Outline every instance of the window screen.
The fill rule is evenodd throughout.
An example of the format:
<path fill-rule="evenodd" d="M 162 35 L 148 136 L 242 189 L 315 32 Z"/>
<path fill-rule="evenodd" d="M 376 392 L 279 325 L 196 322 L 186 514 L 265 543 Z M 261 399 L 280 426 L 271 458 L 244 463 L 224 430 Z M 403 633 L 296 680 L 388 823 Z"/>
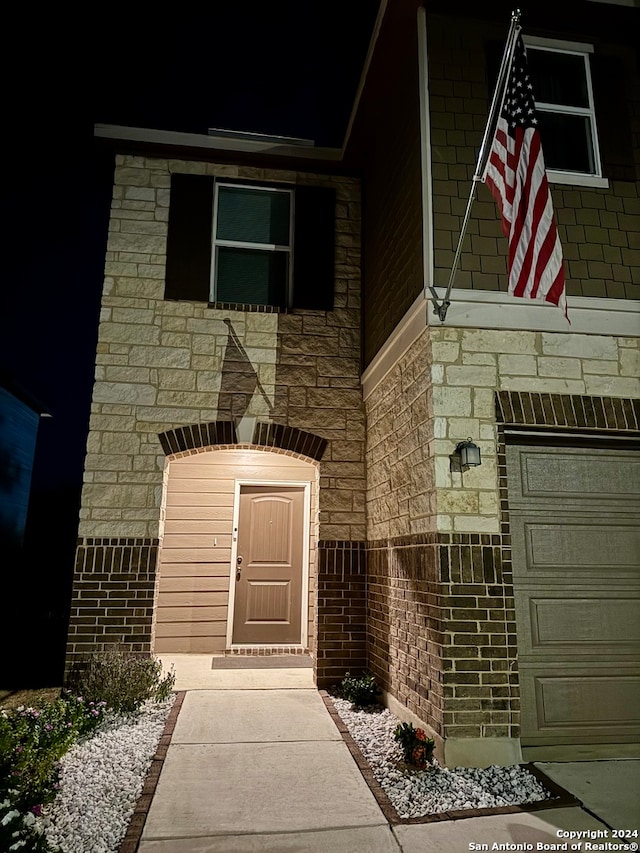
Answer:
<path fill-rule="evenodd" d="M 532 83 L 546 165 L 547 169 L 593 175 L 601 175 L 598 149 L 588 53 L 556 49 L 546 49 L 536 44 L 527 44 L 528 67 Z"/>
<path fill-rule="evenodd" d="M 290 288 L 291 222 L 292 195 L 288 190 L 219 184 L 215 195 L 214 228 L 214 247 L 212 277 L 212 301 L 260 305 L 287 306 Z"/>

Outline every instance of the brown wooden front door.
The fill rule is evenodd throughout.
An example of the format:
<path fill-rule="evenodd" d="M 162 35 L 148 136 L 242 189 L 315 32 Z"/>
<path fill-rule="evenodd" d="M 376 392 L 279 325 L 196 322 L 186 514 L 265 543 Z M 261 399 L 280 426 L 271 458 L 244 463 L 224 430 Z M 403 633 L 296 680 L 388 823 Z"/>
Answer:
<path fill-rule="evenodd" d="M 241 487 L 238 526 L 238 542 L 234 584 L 235 591 L 232 640 L 234 644 L 296 644 L 301 642 L 304 492 L 304 488 L 248 485 Z"/>

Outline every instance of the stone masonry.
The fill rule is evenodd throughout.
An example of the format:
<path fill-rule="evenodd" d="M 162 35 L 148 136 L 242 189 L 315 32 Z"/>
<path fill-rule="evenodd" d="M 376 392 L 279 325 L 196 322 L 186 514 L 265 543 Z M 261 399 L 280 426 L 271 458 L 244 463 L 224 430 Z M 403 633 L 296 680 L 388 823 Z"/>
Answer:
<path fill-rule="evenodd" d="M 441 745 L 447 738 L 519 737 L 519 690 L 503 425 L 510 424 L 637 433 L 640 363 L 639 340 L 634 338 L 442 328 L 428 328 L 366 399 L 370 440 L 367 451 L 368 478 L 368 652 L 371 669 L 389 692 L 433 729 Z M 482 448 L 482 465 L 463 474 L 450 472 L 449 456 L 458 442 L 470 436 Z"/>
<path fill-rule="evenodd" d="M 354 554 L 354 571 L 361 572 L 359 552 L 365 535 L 364 415 L 360 383 L 360 210 L 358 182 L 349 178 L 179 160 L 117 156 L 85 473 L 67 659 L 119 639 L 138 651 L 150 652 L 156 563 L 161 534 L 161 512 L 166 454 L 159 437 L 183 427 L 218 423 L 221 372 L 231 324 L 260 381 L 264 394 L 253 394 L 247 412 L 262 422 L 304 431 L 327 441 L 320 468 L 319 525 L 320 566 L 324 547 Z M 268 182 L 332 186 L 336 191 L 336 274 L 334 311 L 278 311 L 163 299 L 171 173 L 176 171 Z M 358 643 L 364 648 L 362 631 Z"/>

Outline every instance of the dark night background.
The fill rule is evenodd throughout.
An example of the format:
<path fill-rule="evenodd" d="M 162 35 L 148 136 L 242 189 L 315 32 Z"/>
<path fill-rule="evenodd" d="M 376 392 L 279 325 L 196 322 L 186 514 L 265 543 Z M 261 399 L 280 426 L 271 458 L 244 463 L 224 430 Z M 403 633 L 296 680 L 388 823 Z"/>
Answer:
<path fill-rule="evenodd" d="M 377 10 L 378 0 L 240 3 L 215 0 L 206 7 L 91 7 L 91 12 L 45 7 L 10 12 L 6 17 L 4 58 L 5 176 L 2 198 L 5 267 L 0 332 L 0 372 L 39 400 L 54 417 L 40 420 L 24 546 L 17 552 L 1 548 L 0 641 L 7 652 L 0 687 L 36 686 L 61 682 L 89 412 L 114 159 L 94 146 L 93 124 L 100 123 L 206 133 L 208 127 L 312 138 L 318 145 L 341 146 Z"/>

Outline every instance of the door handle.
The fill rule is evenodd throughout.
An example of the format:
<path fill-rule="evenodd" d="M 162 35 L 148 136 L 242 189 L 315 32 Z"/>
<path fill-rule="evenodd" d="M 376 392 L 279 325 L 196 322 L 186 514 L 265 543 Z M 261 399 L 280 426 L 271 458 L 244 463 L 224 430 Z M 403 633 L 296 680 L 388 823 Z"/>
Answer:
<path fill-rule="evenodd" d="M 241 567 L 242 561 L 243 559 L 241 555 L 237 555 L 237 560 L 236 581 L 239 582 L 241 578 Z"/>

